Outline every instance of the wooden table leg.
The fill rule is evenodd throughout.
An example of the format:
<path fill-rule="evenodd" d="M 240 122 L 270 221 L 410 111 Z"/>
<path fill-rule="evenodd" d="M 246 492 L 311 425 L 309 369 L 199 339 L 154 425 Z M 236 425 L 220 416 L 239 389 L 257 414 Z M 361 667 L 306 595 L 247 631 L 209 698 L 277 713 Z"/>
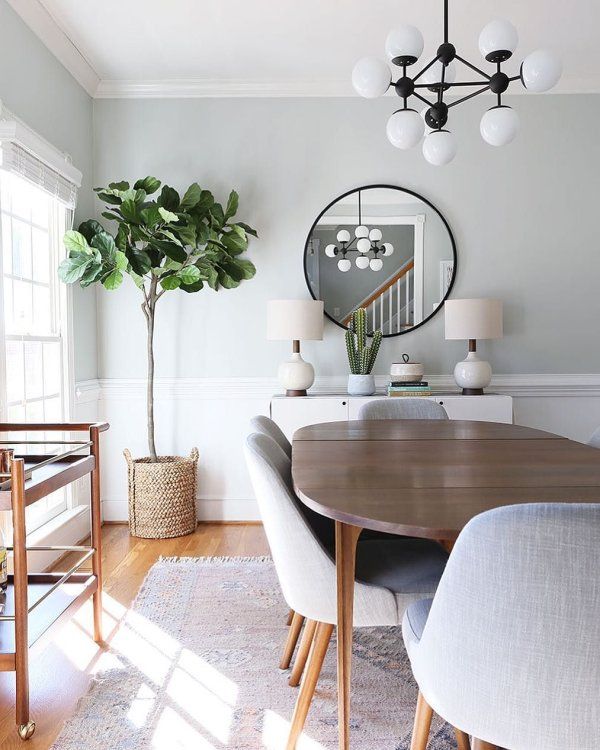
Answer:
<path fill-rule="evenodd" d="M 337 649 L 338 671 L 338 714 L 339 746 L 340 750 L 349 750 L 349 729 L 351 674 L 352 643 L 353 639 L 353 615 L 355 568 L 357 542 L 362 529 L 351 525 L 336 521 L 335 526 L 337 593 Z"/>
<path fill-rule="evenodd" d="M 93 425 L 90 429 L 90 438 L 92 442 L 91 453 L 95 458 L 95 467 L 91 474 L 90 480 L 91 484 L 91 544 L 95 551 L 92 557 L 92 572 L 96 576 L 98 585 L 93 597 L 94 639 L 96 643 L 102 643 L 102 561 L 101 557 L 102 551 L 101 528 L 102 527 L 100 485 L 100 457 L 99 428 Z"/>

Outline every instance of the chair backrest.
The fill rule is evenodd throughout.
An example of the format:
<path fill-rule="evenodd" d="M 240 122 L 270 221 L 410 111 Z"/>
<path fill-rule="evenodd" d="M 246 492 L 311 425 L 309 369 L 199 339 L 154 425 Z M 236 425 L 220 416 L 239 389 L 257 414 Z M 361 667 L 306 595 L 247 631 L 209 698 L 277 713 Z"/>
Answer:
<path fill-rule="evenodd" d="M 250 432 L 265 434 L 272 438 L 284 452 L 287 456 L 291 458 L 292 452 L 292 447 L 290 442 L 276 423 L 271 419 L 263 415 L 254 416 L 250 421 Z"/>
<path fill-rule="evenodd" d="M 600 745 L 600 504 L 533 504 L 505 507 L 482 514 L 471 521 L 461 533 L 439 584 L 420 643 L 411 655 L 413 671 L 425 698 L 449 723 L 485 741 L 512 750 L 593 750 Z"/>
<path fill-rule="evenodd" d="M 443 406 L 432 400 L 421 397 L 387 397 L 370 401 L 362 405 L 358 414 L 358 419 L 448 419 L 447 413 Z"/>
<path fill-rule="evenodd" d="M 588 445 L 595 448 L 600 449 L 600 426 L 594 432 L 588 441 Z"/>

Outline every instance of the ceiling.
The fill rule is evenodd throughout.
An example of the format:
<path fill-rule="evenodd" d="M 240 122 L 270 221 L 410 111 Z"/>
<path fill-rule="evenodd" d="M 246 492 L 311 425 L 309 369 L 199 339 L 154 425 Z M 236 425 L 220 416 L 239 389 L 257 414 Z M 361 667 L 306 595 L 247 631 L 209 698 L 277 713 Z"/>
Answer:
<path fill-rule="evenodd" d="M 95 96 L 351 96 L 350 73 L 354 62 L 363 55 L 383 55 L 384 40 L 390 28 L 404 21 L 419 26 L 426 40 L 425 56 L 430 56 L 441 40 L 442 0 L 295 0 L 7 0 L 87 90 Z M 478 33 L 487 22 L 499 16 L 511 20 L 518 29 L 520 41 L 515 60 L 507 65 L 507 72 L 517 73 L 520 59 L 535 48 L 550 47 L 563 57 L 564 74 L 557 92 L 600 92 L 600 2 L 596 0 L 450 0 L 450 38 L 461 54 L 477 64 L 482 60 L 477 47 Z"/>

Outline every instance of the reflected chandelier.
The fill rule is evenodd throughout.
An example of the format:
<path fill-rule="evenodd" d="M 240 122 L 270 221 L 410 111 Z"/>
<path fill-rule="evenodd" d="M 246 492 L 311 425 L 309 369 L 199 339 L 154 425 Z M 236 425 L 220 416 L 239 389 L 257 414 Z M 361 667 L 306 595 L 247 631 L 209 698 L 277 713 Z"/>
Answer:
<path fill-rule="evenodd" d="M 484 113 L 480 125 L 480 132 L 484 140 L 492 146 L 501 146 L 510 143 L 516 135 L 519 124 L 518 116 L 512 108 L 502 103 L 502 96 L 513 81 L 520 80 L 528 91 L 537 92 L 549 91 L 558 81 L 562 71 L 561 61 L 551 52 L 541 49 L 530 53 L 523 61 L 518 75 L 509 76 L 500 67 L 511 57 L 518 43 L 518 35 L 514 26 L 506 20 L 494 20 L 486 25 L 479 36 L 479 49 L 486 61 L 496 66 L 496 71 L 488 74 L 459 55 L 448 37 L 448 0 L 444 0 L 444 40 L 437 50 L 436 56 L 412 77 L 407 74 L 407 69 L 416 63 L 423 51 L 424 41 L 421 32 L 413 26 L 404 24 L 388 33 L 385 48 L 388 59 L 402 70 L 402 75 L 394 83 L 387 63 L 375 57 L 365 57 L 358 61 L 353 69 L 352 80 L 355 89 L 362 97 L 373 98 L 381 96 L 392 86 L 404 102 L 403 107 L 392 114 L 387 123 L 387 136 L 391 143 L 398 148 L 407 149 L 418 145 L 424 134 L 426 124 L 431 130 L 425 137 L 422 147 L 423 155 L 429 163 L 438 166 L 447 164 L 455 157 L 457 148 L 454 135 L 447 127 L 449 109 L 489 90 L 498 97 L 496 105 Z M 461 63 L 480 79 L 476 80 L 456 81 L 456 61 Z M 444 101 L 445 92 L 474 86 L 476 90 L 448 103 Z M 408 99 L 412 96 L 426 105 L 421 114 L 408 106 Z M 423 95 L 428 91 L 435 95 L 435 101 L 431 101 Z"/>
<path fill-rule="evenodd" d="M 381 256 L 391 256 L 395 250 L 390 242 L 380 242 L 383 238 L 381 230 L 377 228 L 370 229 L 362 223 L 361 191 L 358 190 L 358 225 L 355 229 L 353 238 L 348 230 L 343 229 L 337 232 L 336 238 L 340 246 L 329 244 L 325 247 L 325 254 L 331 258 L 340 257 L 337 264 L 340 272 L 347 272 L 352 268 L 351 260 L 345 256 L 350 253 L 357 253 L 355 264 L 361 271 L 369 268 L 373 271 L 380 271 L 383 267 L 383 261 Z M 353 246 L 356 241 L 356 247 Z"/>

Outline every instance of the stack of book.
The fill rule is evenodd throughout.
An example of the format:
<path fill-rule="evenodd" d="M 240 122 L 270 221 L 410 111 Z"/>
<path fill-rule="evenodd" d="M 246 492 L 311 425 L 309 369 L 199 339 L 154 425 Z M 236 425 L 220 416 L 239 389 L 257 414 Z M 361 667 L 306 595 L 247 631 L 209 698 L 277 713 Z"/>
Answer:
<path fill-rule="evenodd" d="M 394 381 L 390 381 L 388 388 L 388 396 L 393 397 L 407 397 L 430 396 L 432 392 L 430 387 L 427 381 L 412 381 L 408 382 Z"/>

